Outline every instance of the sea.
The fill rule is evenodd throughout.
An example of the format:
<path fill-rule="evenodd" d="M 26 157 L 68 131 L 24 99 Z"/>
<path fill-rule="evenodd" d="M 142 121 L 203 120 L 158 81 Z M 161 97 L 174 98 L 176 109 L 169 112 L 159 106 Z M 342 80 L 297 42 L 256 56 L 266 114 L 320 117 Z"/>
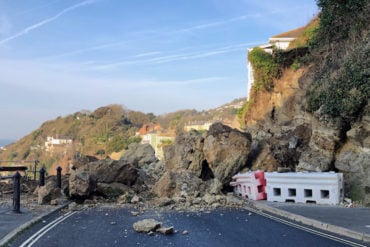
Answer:
<path fill-rule="evenodd" d="M 3 147 L 7 145 L 15 142 L 15 140 L 9 139 L 0 139 L 0 147 Z"/>

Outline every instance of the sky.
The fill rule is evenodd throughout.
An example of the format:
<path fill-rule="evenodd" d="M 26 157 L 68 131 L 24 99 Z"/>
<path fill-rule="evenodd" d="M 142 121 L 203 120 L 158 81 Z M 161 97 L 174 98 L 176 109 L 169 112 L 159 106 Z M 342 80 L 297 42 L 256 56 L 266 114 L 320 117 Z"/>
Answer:
<path fill-rule="evenodd" d="M 269 37 L 304 25 L 318 12 L 315 0 L 282 0 L 278 1 L 254 0 L 0 0 L 0 139 L 19 139 L 40 127 L 43 122 L 83 110 L 92 110 L 111 104 L 120 104 L 129 109 L 146 113 L 163 114 L 183 109 L 205 110 L 217 107 L 238 98 L 247 97 L 247 80 L 246 49 L 267 42 Z"/>

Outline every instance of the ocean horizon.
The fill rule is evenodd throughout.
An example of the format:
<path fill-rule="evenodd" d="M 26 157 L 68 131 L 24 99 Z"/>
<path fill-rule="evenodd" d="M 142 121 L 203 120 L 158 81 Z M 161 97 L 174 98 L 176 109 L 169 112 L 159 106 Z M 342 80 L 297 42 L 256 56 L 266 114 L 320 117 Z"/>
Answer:
<path fill-rule="evenodd" d="M 3 147 L 12 143 L 16 141 L 17 140 L 9 139 L 0 139 L 0 147 Z"/>

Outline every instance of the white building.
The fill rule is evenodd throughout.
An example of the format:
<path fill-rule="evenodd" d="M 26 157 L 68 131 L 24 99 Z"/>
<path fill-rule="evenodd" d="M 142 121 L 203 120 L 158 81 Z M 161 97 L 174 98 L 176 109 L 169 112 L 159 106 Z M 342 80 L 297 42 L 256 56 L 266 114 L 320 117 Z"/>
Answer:
<path fill-rule="evenodd" d="M 69 138 L 66 137 L 62 138 L 55 138 L 52 136 L 48 136 L 46 141 L 45 144 L 46 151 L 52 151 L 54 147 L 54 146 L 58 146 L 72 144 L 73 140 Z"/>
<path fill-rule="evenodd" d="M 274 48 L 279 48 L 277 49 L 285 50 L 289 49 L 289 44 L 293 41 L 305 30 L 306 26 L 298 28 L 276 35 L 269 38 L 269 43 L 267 44 L 263 44 L 257 47 L 259 47 L 265 50 L 265 52 L 272 54 Z M 249 100 L 251 88 L 252 88 L 254 81 L 253 72 L 253 68 L 248 58 L 248 53 L 254 49 L 255 47 L 252 47 L 247 49 L 247 62 L 248 74 L 247 95 L 247 100 Z"/>
<path fill-rule="evenodd" d="M 207 122 L 201 121 L 194 121 L 196 122 L 192 122 L 184 126 L 184 131 L 189 132 L 187 131 L 195 130 L 200 131 L 204 130 L 208 131 L 210 127 L 214 122 L 208 121 Z"/>

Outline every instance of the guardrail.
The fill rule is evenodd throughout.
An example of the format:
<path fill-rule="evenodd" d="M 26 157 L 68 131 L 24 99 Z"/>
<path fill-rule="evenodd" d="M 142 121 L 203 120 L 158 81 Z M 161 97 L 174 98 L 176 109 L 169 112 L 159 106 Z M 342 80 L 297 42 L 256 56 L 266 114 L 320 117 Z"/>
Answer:
<path fill-rule="evenodd" d="M 2 176 L 0 176 L 1 180 L 4 179 L 12 179 L 13 181 L 13 212 L 17 213 L 21 213 L 20 210 L 20 197 L 21 189 L 20 185 L 22 176 L 20 175 L 19 171 L 23 171 L 26 172 L 28 167 L 24 166 L 0 166 L 0 172 L 5 172 L 16 171 L 14 175 Z M 62 176 L 61 173 L 62 169 L 59 165 L 57 168 L 56 185 L 57 188 L 61 189 L 61 180 Z M 39 172 L 40 173 L 40 177 L 39 186 L 44 186 L 45 184 L 45 175 L 46 171 L 44 167 L 42 167 Z"/>
<path fill-rule="evenodd" d="M 17 164 L 14 166 L 19 166 L 19 164 L 26 164 L 28 163 L 32 165 L 27 166 L 27 169 L 25 170 L 25 174 L 28 179 L 28 176 L 27 171 L 28 171 L 32 172 L 34 176 L 34 180 L 36 180 L 37 171 L 37 167 L 39 162 L 38 160 L 4 160 L 0 160 L 0 163 L 8 163 Z M 15 167 L 13 166 L 2 166 L 5 167 Z M 1 165 L 0 167 L 2 167 Z M 1 173 L 1 169 L 0 171 Z"/>
<path fill-rule="evenodd" d="M 338 204 L 343 201 L 344 196 L 343 187 L 343 173 L 325 172 L 297 172 L 299 173 L 291 172 L 286 173 L 255 171 L 257 172 L 248 172 L 235 175 L 230 185 L 234 187 L 234 193 L 242 197 L 257 200 L 267 199 L 268 201 L 283 202 L 308 203 L 326 204 L 333 205 Z"/>

